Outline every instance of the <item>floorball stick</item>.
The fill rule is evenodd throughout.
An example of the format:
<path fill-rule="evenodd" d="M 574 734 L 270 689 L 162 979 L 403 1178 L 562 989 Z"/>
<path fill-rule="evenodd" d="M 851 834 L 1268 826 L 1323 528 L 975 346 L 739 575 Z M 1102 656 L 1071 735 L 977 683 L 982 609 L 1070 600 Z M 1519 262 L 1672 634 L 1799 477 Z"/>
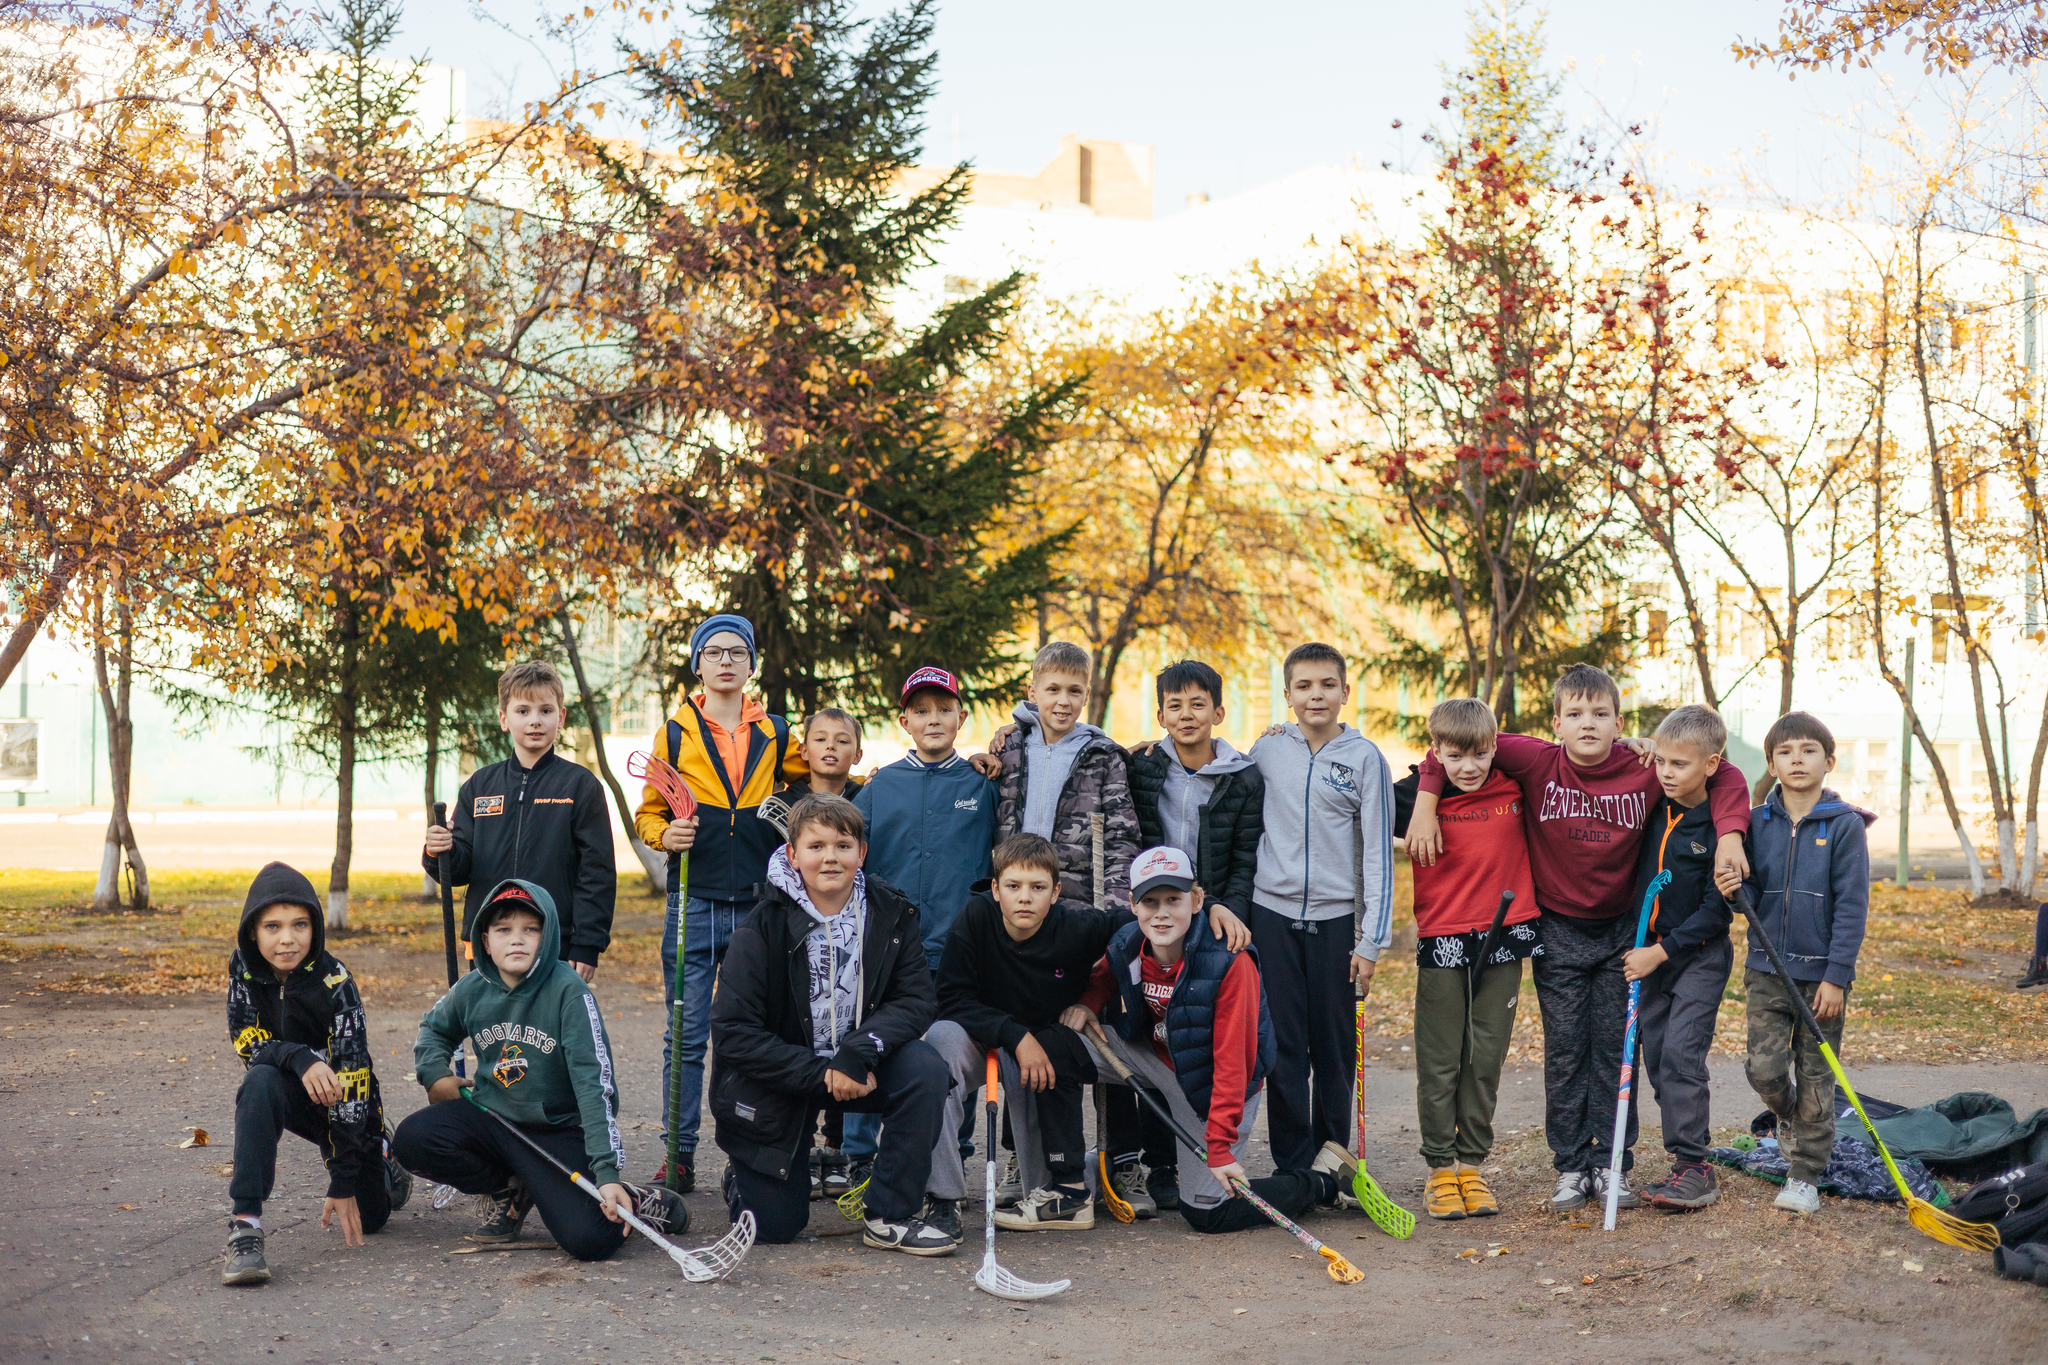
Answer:
<path fill-rule="evenodd" d="M 1612 1141 L 1604 1215 L 1604 1229 L 1610 1231 L 1615 1229 L 1621 1178 L 1625 1129 L 1632 1087 L 1641 987 L 1641 979 L 1629 983 L 1624 1044 L 1621 1057 L 1616 1118 Z M 1659 872 L 1646 888 L 1641 905 L 1635 947 L 1644 947 L 1654 900 L 1663 887 L 1671 882 L 1672 874 L 1668 870 Z"/>
<path fill-rule="evenodd" d="M 998 1298 L 1025 1301 L 1049 1297 L 1070 1288 L 1071 1280 L 1065 1278 L 1052 1282 L 1033 1282 L 1025 1280 L 1000 1266 L 996 1258 L 996 1224 L 994 1219 L 997 1181 L 996 1168 L 1000 1158 L 998 1123 L 999 1070 L 996 1051 L 987 1052 L 985 1081 L 987 1126 L 987 1158 L 985 1178 L 985 1250 L 981 1265 L 973 1278 L 976 1286 Z"/>

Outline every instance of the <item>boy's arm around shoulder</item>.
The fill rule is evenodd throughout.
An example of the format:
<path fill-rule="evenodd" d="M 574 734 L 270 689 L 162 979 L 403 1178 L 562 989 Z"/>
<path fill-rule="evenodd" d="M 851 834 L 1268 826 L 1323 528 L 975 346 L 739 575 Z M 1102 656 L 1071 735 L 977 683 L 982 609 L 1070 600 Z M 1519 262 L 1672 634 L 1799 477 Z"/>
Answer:
<path fill-rule="evenodd" d="M 603 1028 L 601 1011 L 590 988 L 569 968 L 561 966 L 557 989 L 561 1007 L 556 1025 L 579 1114 L 591 1179 L 600 1186 L 619 1181 L 622 1156 L 617 1120 L 616 1069 Z"/>
<path fill-rule="evenodd" d="M 1724 757 L 1707 782 L 1707 794 L 1711 806 L 1715 836 L 1720 837 L 1733 833 L 1747 835 L 1750 829 L 1751 805 L 1748 782 L 1736 765 Z"/>
<path fill-rule="evenodd" d="M 826 1061 L 815 1056 L 808 1045 L 790 1042 L 775 1031 L 768 1019 L 769 973 L 784 970 L 783 963 L 772 959 L 764 936 L 751 916 L 734 931 L 712 1001 L 710 1027 L 714 1052 L 718 1062 L 786 1093 L 807 1094 L 822 1086 Z"/>
<path fill-rule="evenodd" d="M 1519 783 L 1523 777 L 1548 762 L 1559 745 L 1531 736 L 1502 732 L 1497 734 L 1493 769 Z M 1431 747 L 1418 769 L 1417 794 L 1441 795 L 1447 780 L 1444 768 Z"/>
<path fill-rule="evenodd" d="M 857 1027 L 844 1036 L 830 1066 L 857 1082 L 865 1082 L 880 1059 L 912 1040 L 921 1038 L 937 1015 L 932 974 L 924 950 L 920 925 L 914 915 L 903 920 L 897 928 L 899 955 L 890 976 L 880 984 L 877 1002 Z"/>
<path fill-rule="evenodd" d="M 576 861 L 573 880 L 575 900 L 568 927 L 568 960 L 594 966 L 609 946 L 616 902 L 617 884 L 616 862 L 605 794 L 596 775 L 578 766 L 572 835 Z"/>
<path fill-rule="evenodd" d="M 1859 811 L 1836 819 L 1830 838 L 1831 913 L 1829 961 L 1823 980 L 1845 989 L 1852 983 L 1860 947 L 1866 933 L 1870 883 L 1870 873 L 1866 824 Z"/>

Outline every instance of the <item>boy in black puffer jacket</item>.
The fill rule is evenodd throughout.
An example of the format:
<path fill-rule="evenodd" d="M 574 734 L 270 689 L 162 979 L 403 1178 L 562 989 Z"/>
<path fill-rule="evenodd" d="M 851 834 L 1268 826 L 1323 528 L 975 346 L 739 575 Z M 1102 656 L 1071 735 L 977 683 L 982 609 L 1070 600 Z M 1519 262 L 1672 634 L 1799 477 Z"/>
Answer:
<path fill-rule="evenodd" d="M 246 1067 L 236 1098 L 230 1232 L 221 1282 L 228 1285 L 262 1284 L 270 1277 L 263 1255 L 262 1206 L 273 1189 L 277 1148 L 286 1130 L 318 1145 L 329 1173 L 321 1224 L 339 1220 L 346 1244 L 361 1246 L 363 1234 L 378 1232 L 409 1193 L 410 1177 L 386 1157 L 381 1094 L 372 1068 L 363 1003 L 348 969 L 324 949 L 324 917 L 316 891 L 304 874 L 276 861 L 260 870 L 247 893 L 236 948 L 229 961 L 228 1027 L 232 1044 Z"/>
<path fill-rule="evenodd" d="M 1133 750 L 1126 763 L 1143 846 L 1173 846 L 1193 853 L 1197 878 L 1206 895 L 1205 911 L 1219 902 L 1248 924 L 1263 822 L 1264 780 L 1255 763 L 1213 733 L 1225 718 L 1222 680 L 1215 668 L 1189 659 L 1169 666 L 1156 677 L 1158 720 L 1166 734 L 1161 741 Z M 1138 1112 L 1134 1096 L 1113 1090 L 1108 1110 L 1112 1151 L 1121 1152 L 1140 1144 L 1132 1135 L 1133 1120 L 1141 1137 L 1147 1189 L 1162 1211 L 1178 1205 L 1177 1162 L 1172 1134 L 1149 1109 Z"/>
<path fill-rule="evenodd" d="M 798 802 L 788 816 L 788 842 L 772 854 L 760 900 L 733 935 L 710 1009 L 713 1068 L 709 1094 L 717 1144 L 730 1157 L 725 1192 L 732 1218 L 751 1209 L 761 1243 L 787 1243 L 805 1228 L 810 1207 L 809 1138 L 819 1109 L 881 1114 L 884 1126 L 866 1196 L 865 1244 L 927 1257 L 951 1254 L 960 1234 L 923 1220 L 924 1198 L 950 1080 L 945 1063 L 921 1036 L 935 1017 L 935 1001 L 916 908 L 892 886 L 865 878 L 865 822 L 845 798 L 812 795 Z"/>

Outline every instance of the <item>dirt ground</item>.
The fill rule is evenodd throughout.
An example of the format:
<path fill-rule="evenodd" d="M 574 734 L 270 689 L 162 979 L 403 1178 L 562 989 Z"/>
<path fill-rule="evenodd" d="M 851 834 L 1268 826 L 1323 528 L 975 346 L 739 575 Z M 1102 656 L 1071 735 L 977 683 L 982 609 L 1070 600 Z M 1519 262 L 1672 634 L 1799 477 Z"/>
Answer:
<path fill-rule="evenodd" d="M 2048 1291 L 1996 1280 L 1987 1256 L 1954 1251 L 1913 1233 L 1900 1210 L 1828 1200 L 1823 1216 L 1798 1224 L 1768 1209 L 1774 1187 L 1727 1175 L 1721 1204 L 1694 1216 L 1625 1212 L 1616 1233 L 1541 1209 L 1551 1179 L 1541 1137 L 1541 1072 L 1518 1067 L 1504 1079 L 1494 1180 L 1505 1210 L 1499 1219 L 1421 1224 L 1410 1242 L 1390 1240 L 1356 1212 L 1315 1218 L 1309 1226 L 1367 1272 L 1363 1285 L 1338 1286 L 1278 1230 L 1202 1238 L 1175 1215 L 1125 1228 L 1103 1219 L 1091 1234 L 1002 1235 L 1003 1263 L 1028 1278 L 1073 1277 L 1070 1293 L 1029 1307 L 1002 1303 L 971 1289 L 979 1235 L 951 1259 L 930 1261 L 865 1250 L 830 1205 L 818 1204 L 805 1242 L 756 1250 L 730 1282 L 692 1287 L 638 1238 L 610 1263 L 583 1266 L 546 1250 L 458 1254 L 472 1216 L 465 1202 L 436 1213 L 423 1190 L 366 1249 L 350 1250 L 316 1224 L 323 1185 L 312 1147 L 287 1137 L 266 1222 L 274 1281 L 260 1290 L 218 1286 L 237 1065 L 225 1041 L 221 1002 L 211 994 L 144 997 L 41 990 L 53 963 L 0 965 L 0 1146 L 10 1178 L 0 1192 L 0 1361 L 337 1362 L 374 1358 L 630 1362 L 961 1362 L 1034 1358 L 1143 1364 L 1191 1359 L 1441 1361 L 1517 1355 L 1597 1360 L 2025 1361 L 2048 1357 Z M 439 955 L 368 942 L 338 947 L 364 982 L 386 1095 L 394 1120 L 421 1100 L 404 1071 L 416 1017 L 439 989 Z M 658 990 L 617 976 L 597 982 L 619 1057 L 630 1174 L 653 1171 L 661 1011 Z M 1394 1198 L 1418 1210 L 1423 1169 L 1413 1147 L 1413 1091 L 1395 1041 L 1385 1041 L 1366 1085 L 1370 1166 Z M 1941 1067 L 1875 1063 L 1856 1072 L 1871 1092 L 1911 1104 L 1975 1086 L 2005 1094 L 2023 1113 L 2048 1102 L 2048 1071 L 2035 1064 L 1981 1063 Z M 1757 1107 L 1734 1062 L 1716 1061 L 1717 1124 L 1741 1128 Z M 692 1195 L 693 1245 L 725 1230 L 716 1197 Z M 701 1185 L 715 1189 L 719 1157 L 706 1138 Z M 189 1127 L 207 1128 L 214 1145 L 180 1149 Z M 1646 1170 L 1664 1169 L 1650 1136 Z"/>

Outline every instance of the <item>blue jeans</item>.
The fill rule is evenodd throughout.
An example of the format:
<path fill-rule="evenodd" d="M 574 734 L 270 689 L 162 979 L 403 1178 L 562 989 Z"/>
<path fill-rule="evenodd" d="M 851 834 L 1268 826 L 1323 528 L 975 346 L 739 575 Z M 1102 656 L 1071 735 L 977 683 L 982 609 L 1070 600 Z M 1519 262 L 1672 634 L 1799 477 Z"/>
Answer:
<path fill-rule="evenodd" d="M 873 1112 L 848 1112 L 845 1117 L 842 1151 L 853 1159 L 874 1158 L 878 1149 L 878 1137 L 882 1122 L 882 1114 Z M 958 1135 L 962 1159 L 974 1155 L 973 1137 L 976 1117 L 970 1106 Z M 935 976 L 945 942 L 944 935 L 924 942 L 928 966 Z"/>
<path fill-rule="evenodd" d="M 693 1153 L 698 1145 L 705 1056 L 709 1031 L 709 1012 L 714 981 L 736 927 L 753 908 L 749 903 L 690 897 L 684 957 L 684 1000 L 681 1040 L 671 1038 L 675 1012 L 675 969 L 678 920 L 676 893 L 669 891 L 661 948 L 665 1009 L 662 1080 L 662 1134 L 665 1141 L 672 1066 L 681 1068 L 677 1146 L 680 1153 Z"/>

